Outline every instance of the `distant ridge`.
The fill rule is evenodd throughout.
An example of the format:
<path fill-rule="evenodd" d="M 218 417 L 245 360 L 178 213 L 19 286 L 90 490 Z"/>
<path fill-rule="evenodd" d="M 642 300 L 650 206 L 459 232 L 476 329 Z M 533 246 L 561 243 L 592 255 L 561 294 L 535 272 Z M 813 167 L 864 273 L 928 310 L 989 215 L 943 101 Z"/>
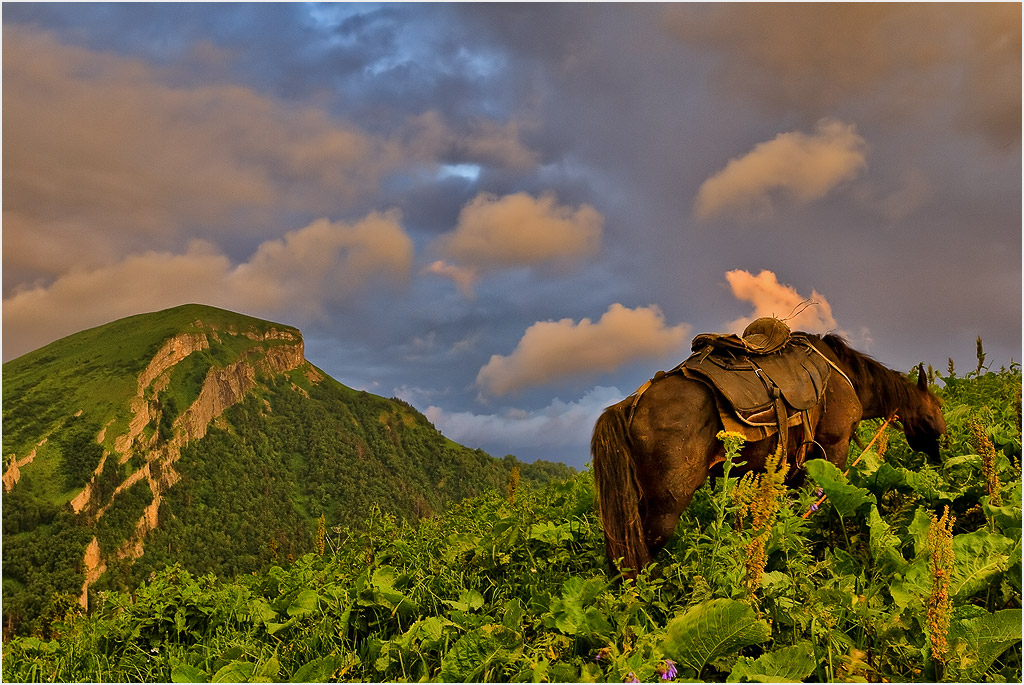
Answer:
<path fill-rule="evenodd" d="M 503 488 L 516 467 L 526 481 L 569 475 L 568 466 L 543 463 L 528 466 L 509 456 L 501 461 L 448 440 L 408 403 L 353 390 L 335 381 L 307 361 L 299 329 L 208 306 L 191 304 L 129 317 L 63 338 L 3 364 L 3 424 L 4 626 L 30 626 L 72 600 L 86 606 L 92 593 L 105 587 L 130 588 L 163 564 L 178 562 L 195 573 L 242 574 L 311 550 L 319 524 L 332 527 L 360 522 L 371 507 L 412 519 L 489 488 Z"/>

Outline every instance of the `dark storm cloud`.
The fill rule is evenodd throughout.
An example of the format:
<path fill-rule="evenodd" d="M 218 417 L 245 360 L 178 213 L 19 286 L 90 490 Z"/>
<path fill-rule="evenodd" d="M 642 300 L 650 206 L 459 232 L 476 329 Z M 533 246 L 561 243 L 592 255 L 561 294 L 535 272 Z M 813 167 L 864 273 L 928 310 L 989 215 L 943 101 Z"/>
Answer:
<path fill-rule="evenodd" d="M 960 104 L 956 119 L 967 130 L 987 137 L 1003 148 L 1021 139 L 1021 5 L 1014 3 L 929 4 L 923 3 L 764 4 L 746 5 L 725 3 L 716 5 L 679 5 L 666 11 L 666 26 L 684 41 L 720 54 L 719 83 L 735 97 L 758 100 L 768 108 L 801 112 L 816 118 L 833 113 L 836 108 L 857 101 L 882 113 L 901 118 L 916 117 L 946 97 Z"/>

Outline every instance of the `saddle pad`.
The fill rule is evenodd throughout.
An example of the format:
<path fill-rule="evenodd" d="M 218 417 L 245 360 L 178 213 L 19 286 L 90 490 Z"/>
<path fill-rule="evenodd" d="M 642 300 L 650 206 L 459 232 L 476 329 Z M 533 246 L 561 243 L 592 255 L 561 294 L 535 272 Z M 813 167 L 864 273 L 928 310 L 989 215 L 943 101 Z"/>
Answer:
<path fill-rule="evenodd" d="M 680 371 L 697 375 L 711 384 L 737 412 L 746 413 L 767 409 L 773 404 L 774 398 L 768 390 L 772 384 L 778 388 L 789 407 L 797 411 L 809 409 L 817 404 L 824 392 L 831 370 L 827 360 L 808 346 L 796 343 L 777 353 L 755 357 L 697 353 L 680 364 Z"/>

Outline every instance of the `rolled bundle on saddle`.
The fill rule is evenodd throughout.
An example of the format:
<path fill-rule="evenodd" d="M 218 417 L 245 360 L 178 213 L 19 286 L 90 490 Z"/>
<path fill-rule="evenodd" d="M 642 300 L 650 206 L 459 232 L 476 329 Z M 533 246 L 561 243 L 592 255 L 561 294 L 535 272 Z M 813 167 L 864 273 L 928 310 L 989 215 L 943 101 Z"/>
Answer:
<path fill-rule="evenodd" d="M 762 317 L 749 324 L 742 335 L 709 333 L 696 336 L 692 342 L 692 355 L 667 374 L 678 373 L 708 385 L 714 392 L 719 415 L 726 430 L 741 433 L 752 443 L 779 434 L 784 458 L 790 428 L 800 426 L 803 432 L 803 445 L 796 455 L 795 466 L 801 467 L 806 455 L 806 446 L 813 442 L 814 427 L 821 413 L 821 401 L 834 365 L 801 333 L 792 333 L 784 321 L 771 317 Z M 638 390 L 634 406 L 649 383 Z M 665 374 L 657 374 L 654 381 Z"/>
<path fill-rule="evenodd" d="M 757 319 L 747 326 L 741 336 L 706 333 L 697 336 L 692 340 L 691 351 L 698 352 L 709 346 L 714 350 L 731 351 L 753 355 L 762 355 L 775 353 L 783 349 L 792 340 L 792 334 L 788 326 L 782 321 L 773 317 L 763 317 Z"/>

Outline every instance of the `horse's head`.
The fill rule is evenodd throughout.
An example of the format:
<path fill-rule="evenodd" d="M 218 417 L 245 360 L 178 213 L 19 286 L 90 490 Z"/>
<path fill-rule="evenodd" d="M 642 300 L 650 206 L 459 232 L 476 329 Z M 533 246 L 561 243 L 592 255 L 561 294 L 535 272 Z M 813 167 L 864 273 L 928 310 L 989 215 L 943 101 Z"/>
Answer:
<path fill-rule="evenodd" d="M 935 461 L 939 461 L 939 440 L 946 432 L 946 424 L 941 408 L 941 400 L 929 390 L 923 364 L 918 367 L 918 381 L 914 389 L 914 394 L 918 401 L 911 406 L 904 408 L 900 418 L 907 441 L 911 448 L 926 454 Z"/>

